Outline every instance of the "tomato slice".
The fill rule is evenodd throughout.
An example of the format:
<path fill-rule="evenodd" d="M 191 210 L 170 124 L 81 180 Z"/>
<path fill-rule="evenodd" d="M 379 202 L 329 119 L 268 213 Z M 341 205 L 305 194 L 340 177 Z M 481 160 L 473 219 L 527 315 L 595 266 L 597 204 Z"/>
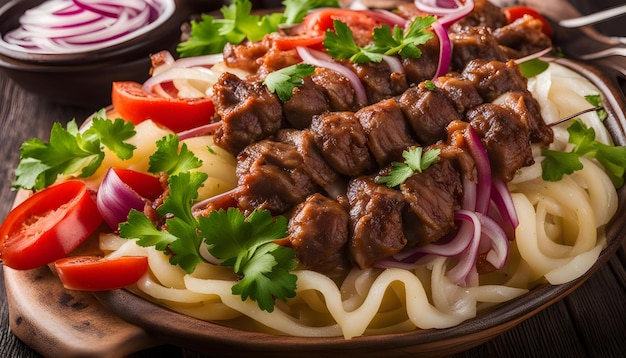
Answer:
<path fill-rule="evenodd" d="M 546 36 L 551 37 L 553 36 L 553 31 L 551 26 L 545 17 L 535 10 L 529 7 L 525 6 L 512 6 L 503 10 L 509 24 L 520 18 L 521 18 L 525 15 L 529 15 L 541 21 L 542 25 L 542 31 Z"/>
<path fill-rule="evenodd" d="M 28 198 L 9 213 L 0 228 L 0 256 L 4 265 L 16 269 L 33 269 L 47 264 L 64 257 L 89 237 L 99 226 L 103 220 L 97 208 L 96 202 L 90 194 L 85 184 L 80 181 L 67 181 L 47 188 L 37 192 Z"/>
<path fill-rule="evenodd" d="M 125 184 L 142 197 L 153 201 L 159 197 L 163 192 L 164 190 L 158 177 L 129 169 L 117 168 L 111 168 Z"/>
<path fill-rule="evenodd" d="M 148 119 L 150 119 L 157 123 L 174 131 L 179 132 L 210 123 L 215 111 L 211 98 L 167 98 L 148 93 L 144 91 L 140 83 L 128 81 L 122 81 L 112 83 L 112 105 L 122 118 L 136 124 Z"/>
<path fill-rule="evenodd" d="M 64 287 L 72 290 L 95 291 L 110 290 L 122 288 L 136 283 L 148 269 L 148 261 L 147 257 L 139 256 L 125 256 L 111 259 L 94 256 L 74 256 L 57 260 L 54 264 L 57 273 Z"/>

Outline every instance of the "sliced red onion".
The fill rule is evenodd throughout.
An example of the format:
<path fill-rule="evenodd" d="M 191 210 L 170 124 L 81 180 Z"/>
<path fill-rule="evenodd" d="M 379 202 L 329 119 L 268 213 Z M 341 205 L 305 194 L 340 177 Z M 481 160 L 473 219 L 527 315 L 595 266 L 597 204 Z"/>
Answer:
<path fill-rule="evenodd" d="M 235 205 L 236 201 L 235 197 L 237 193 L 241 190 L 239 187 L 235 187 L 235 188 L 220 194 L 214 196 L 193 204 L 192 208 L 192 212 L 203 209 L 210 204 L 214 205 L 217 208 L 226 208 Z"/>
<path fill-rule="evenodd" d="M 509 250 L 509 240 L 504 230 L 492 219 L 485 215 L 477 214 L 478 217 L 481 223 L 482 231 L 481 229 L 482 236 L 482 240 L 490 240 L 486 243 L 490 248 L 486 256 L 486 260 L 490 263 L 497 269 L 502 269 L 507 261 Z"/>
<path fill-rule="evenodd" d="M 462 2 L 458 0 L 413 0 L 416 7 L 423 12 L 439 16 L 439 21 L 443 27 L 448 27 L 455 22 L 469 14 L 474 8 L 474 0 L 465 0 Z"/>
<path fill-rule="evenodd" d="M 359 105 L 367 105 L 367 97 L 365 89 L 362 83 L 356 74 L 348 68 L 333 60 L 330 56 L 323 52 L 304 47 L 298 46 L 296 50 L 301 59 L 306 63 L 319 67 L 327 68 L 336 72 L 347 78 L 351 84 L 355 92 Z"/>
<path fill-rule="evenodd" d="M 507 223 L 511 225 L 512 228 L 516 228 L 519 224 L 519 220 L 516 212 L 510 192 L 507 185 L 504 181 L 497 179 L 492 179 L 492 183 L 491 198 L 498 210 L 503 219 L 507 221 Z"/>
<path fill-rule="evenodd" d="M 173 0 L 50 0 L 26 11 L 19 19 L 20 27 L 5 34 L 0 41 L 0 46 L 16 51 L 42 54 L 77 53 L 96 50 L 106 47 L 116 45 L 150 31 L 163 23 L 174 13 L 176 6 Z"/>
<path fill-rule="evenodd" d="M 480 139 L 471 126 L 468 126 L 464 132 L 465 141 L 467 144 L 468 149 L 474 160 L 477 169 L 478 179 L 476 198 L 476 204 L 475 211 L 484 214 L 488 211 L 491 198 L 491 191 L 492 183 L 490 162 L 486 151 Z"/>
<path fill-rule="evenodd" d="M 179 140 L 183 140 L 189 138 L 205 135 L 212 134 L 222 125 L 221 121 L 213 123 L 193 128 L 189 130 L 178 133 Z"/>
<path fill-rule="evenodd" d="M 105 221 L 113 230 L 117 230 L 119 223 L 127 221 L 130 210 L 134 209 L 139 211 L 143 211 L 145 203 L 143 198 L 126 184 L 121 179 L 111 167 L 105 175 L 98 190 L 97 199 L 97 206 Z"/>
<path fill-rule="evenodd" d="M 399 58 L 395 56 L 386 55 L 382 55 L 382 59 L 389 67 L 393 74 L 394 73 L 404 73 L 404 68 Z"/>
<path fill-rule="evenodd" d="M 529 61 L 533 59 L 539 58 L 545 55 L 553 50 L 553 47 L 549 47 L 547 48 L 542 50 L 524 57 L 516 59 L 515 61 L 518 65 L 519 64 Z"/>
<path fill-rule="evenodd" d="M 217 81 L 219 76 L 209 69 L 202 67 L 193 67 L 191 68 L 172 68 L 157 75 L 151 77 L 143 83 L 142 87 L 145 92 L 152 93 L 153 87 L 158 84 L 170 81 L 181 79 L 200 81 L 208 83 L 211 85 Z"/>
<path fill-rule="evenodd" d="M 394 25 L 401 28 L 405 28 L 408 21 L 407 19 L 393 12 L 387 10 L 381 9 L 374 10 L 368 11 L 368 15 L 371 17 L 389 25 L 393 28 Z"/>
<path fill-rule="evenodd" d="M 462 284 L 471 272 L 475 265 L 478 253 L 478 250 L 480 243 L 482 228 L 481 222 L 478 216 L 480 214 L 470 211 L 464 210 L 460 210 L 456 212 L 455 218 L 456 217 L 461 220 L 464 220 L 471 224 L 472 232 L 470 242 L 468 246 L 461 256 L 457 264 L 451 269 L 447 273 L 448 278 L 453 282 L 457 284 Z"/>
<path fill-rule="evenodd" d="M 436 78 L 445 75 L 448 71 L 451 62 L 452 54 L 452 45 L 450 39 L 446 30 L 443 26 L 439 21 L 436 21 L 430 26 L 438 37 L 439 41 L 439 57 L 437 69 L 434 78 Z"/>

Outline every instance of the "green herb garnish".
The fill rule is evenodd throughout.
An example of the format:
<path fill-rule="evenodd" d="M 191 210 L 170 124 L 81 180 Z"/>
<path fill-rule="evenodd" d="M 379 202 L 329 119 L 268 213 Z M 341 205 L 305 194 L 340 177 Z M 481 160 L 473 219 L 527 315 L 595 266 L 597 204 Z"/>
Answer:
<path fill-rule="evenodd" d="M 395 187 L 401 184 L 416 172 L 422 172 L 439 160 L 440 149 L 430 149 L 424 152 L 422 147 L 414 147 L 403 152 L 402 155 L 405 160 L 404 162 L 391 162 L 392 168 L 388 175 L 377 177 L 376 182 L 380 184 L 385 184 L 391 188 Z"/>
<path fill-rule="evenodd" d="M 280 100 L 285 102 L 292 98 L 293 89 L 303 84 L 303 77 L 313 75 L 315 68 L 314 66 L 308 64 L 300 63 L 301 64 L 292 65 L 270 73 L 266 77 L 263 83 L 271 92 L 276 93 Z"/>

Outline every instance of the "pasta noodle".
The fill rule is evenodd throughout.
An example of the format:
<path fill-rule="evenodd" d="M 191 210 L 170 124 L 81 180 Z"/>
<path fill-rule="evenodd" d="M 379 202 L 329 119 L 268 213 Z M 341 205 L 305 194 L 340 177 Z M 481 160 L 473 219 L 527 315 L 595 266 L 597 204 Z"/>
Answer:
<path fill-rule="evenodd" d="M 451 327 L 475 316 L 484 308 L 522 296 L 539 283 L 561 284 L 579 278 L 595 263 L 606 242 L 602 229 L 617 211 L 617 194 L 610 180 L 599 165 L 589 159 L 582 158 L 583 169 L 557 182 L 546 182 L 541 178 L 540 151 L 534 148 L 536 164 L 522 169 L 510 184 L 514 204 L 520 223 L 516 230 L 516 238 L 511 245 L 507 265 L 501 270 L 480 276 L 475 271 L 470 285 L 463 287 L 453 283 L 447 275 L 456 265 L 455 259 L 433 256 L 424 257 L 414 269 L 388 268 L 354 269 L 338 282 L 322 274 L 306 270 L 297 270 L 297 297 L 276 304 L 274 312 L 263 311 L 251 300 L 243 300 L 230 292 L 237 279 L 231 270 L 212 263 L 201 263 L 191 275 L 169 263 L 167 257 L 154 249 L 139 248 L 132 240 L 125 242 L 103 235 L 100 246 L 114 255 L 137 254 L 148 256 L 150 269 L 137 285 L 136 293 L 165 305 L 178 312 L 207 320 L 219 321 L 223 324 L 275 333 L 311 337 L 343 336 L 347 339 L 361 335 L 394 333 L 422 329 Z M 551 62 L 548 70 L 529 81 L 529 87 L 541 105 L 543 117 L 550 123 L 589 106 L 583 96 L 599 92 L 585 78 L 562 66 Z M 186 144 L 204 163 L 200 169 L 208 174 L 207 188 L 200 199 L 228 190 L 236 185 L 234 158 L 214 145 L 210 137 L 184 140 Z M 594 112 L 580 117 L 584 122 L 596 130 L 598 140 L 610 143 L 610 135 Z M 565 150 L 568 146 L 566 124 L 555 126 L 555 142 L 550 145 L 552 149 Z"/>

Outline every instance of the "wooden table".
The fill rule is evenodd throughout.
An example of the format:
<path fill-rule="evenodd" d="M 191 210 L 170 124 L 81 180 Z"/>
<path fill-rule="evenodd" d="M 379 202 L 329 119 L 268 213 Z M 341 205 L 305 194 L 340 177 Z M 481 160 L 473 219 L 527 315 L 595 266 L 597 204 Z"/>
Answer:
<path fill-rule="evenodd" d="M 457 355 L 457 357 L 524 357 L 528 356 L 583 357 L 626 357 L 626 245 L 622 247 L 606 265 L 579 288 L 563 300 L 553 305 L 511 330 L 486 343 L 471 350 Z M 0 154 L 0 183 L 0 218 L 4 218 L 10 209 L 15 195 L 10 189 L 10 184 L 13 179 L 13 169 L 17 166 L 20 144 L 25 140 L 32 137 L 47 139 L 53 122 L 58 121 L 64 123 L 73 118 L 82 119 L 99 108 L 81 108 L 52 103 L 25 91 L 0 72 L 0 133 L 1 137 Z M 41 356 L 19 340 L 10 332 L 4 282 L 0 279 L 0 357 L 38 357 Z M 203 357 L 199 354 L 173 346 L 165 345 L 137 353 L 132 357 Z M 578 8 L 585 13 L 595 8 L 589 0 Z M 3 268 L 0 264 L 0 276 Z M 1 0 L 0 5 L 7 1 Z"/>

